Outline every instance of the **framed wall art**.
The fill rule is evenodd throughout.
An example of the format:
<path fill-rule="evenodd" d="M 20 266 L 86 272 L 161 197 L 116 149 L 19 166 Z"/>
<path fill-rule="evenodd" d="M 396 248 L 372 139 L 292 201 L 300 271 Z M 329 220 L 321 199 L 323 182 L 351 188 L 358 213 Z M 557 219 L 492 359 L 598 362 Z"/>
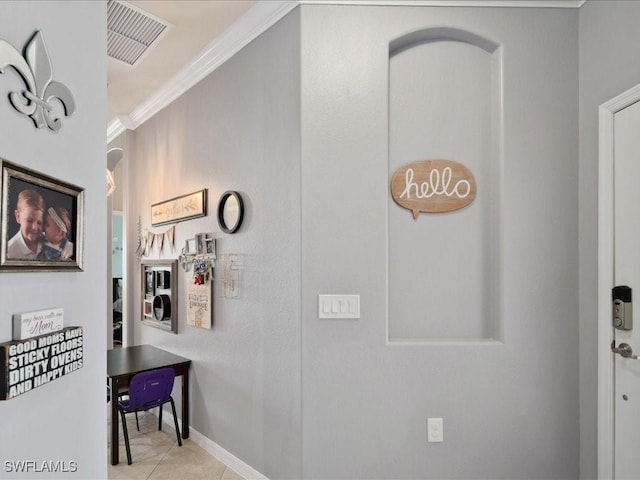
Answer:
<path fill-rule="evenodd" d="M 141 283 L 142 305 L 140 319 L 144 324 L 170 332 L 177 333 L 177 313 L 178 309 L 177 300 L 177 260 L 143 260 L 141 264 Z"/>
<path fill-rule="evenodd" d="M 153 227 L 192 219 L 202 217 L 207 215 L 207 188 L 199 191 L 154 204 L 151 207 L 151 223 Z"/>
<path fill-rule="evenodd" d="M 0 158 L 1 180 L 1 200 L 0 271 L 28 271 L 83 270 L 84 189 L 66 182 L 4 160 Z"/>

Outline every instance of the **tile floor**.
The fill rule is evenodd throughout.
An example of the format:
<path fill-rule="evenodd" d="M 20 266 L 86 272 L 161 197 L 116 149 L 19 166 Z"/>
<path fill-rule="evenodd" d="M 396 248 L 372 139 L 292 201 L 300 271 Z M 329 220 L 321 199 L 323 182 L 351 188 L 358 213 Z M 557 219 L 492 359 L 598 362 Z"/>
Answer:
<path fill-rule="evenodd" d="M 127 465 L 125 445 L 121 427 L 120 432 L 119 452 L 120 463 L 114 467 L 110 462 L 110 403 L 108 403 L 108 435 L 107 444 L 108 466 L 108 479 L 113 480 L 152 480 L 171 479 L 244 480 L 238 474 L 209 454 L 190 439 L 184 440 L 182 447 L 178 446 L 174 430 L 165 423 L 161 432 L 157 428 L 157 417 L 150 412 L 139 413 L 140 432 L 136 430 L 135 415 L 127 415 L 127 422 L 130 438 L 133 465 Z M 172 415 L 165 411 L 164 415 Z"/>

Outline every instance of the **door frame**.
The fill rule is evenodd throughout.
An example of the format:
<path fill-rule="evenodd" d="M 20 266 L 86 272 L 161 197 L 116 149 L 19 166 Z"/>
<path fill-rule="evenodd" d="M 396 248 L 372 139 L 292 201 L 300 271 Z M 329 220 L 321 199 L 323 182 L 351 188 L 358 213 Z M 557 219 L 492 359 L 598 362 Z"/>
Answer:
<path fill-rule="evenodd" d="M 599 106 L 599 144 L 598 257 L 598 414 L 598 479 L 614 479 L 614 365 L 610 347 L 614 335 L 610 320 L 611 316 L 611 290 L 614 280 L 614 124 L 615 114 L 640 100 L 640 84 Z"/>

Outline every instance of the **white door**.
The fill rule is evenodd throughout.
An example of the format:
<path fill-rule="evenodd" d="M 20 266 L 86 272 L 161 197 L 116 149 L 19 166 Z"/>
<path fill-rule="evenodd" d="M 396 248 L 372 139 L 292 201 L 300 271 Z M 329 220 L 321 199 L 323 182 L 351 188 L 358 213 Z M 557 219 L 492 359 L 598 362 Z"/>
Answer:
<path fill-rule="evenodd" d="M 612 357 L 614 376 L 613 388 L 614 428 L 614 476 L 616 480 L 629 479 L 640 480 L 640 362 L 635 355 L 640 355 L 640 102 L 637 102 L 615 113 L 613 121 L 614 135 L 613 141 L 614 153 L 613 165 L 614 189 L 613 199 L 614 205 L 614 245 L 613 276 L 615 286 L 628 286 L 632 288 L 632 300 L 636 301 L 635 316 L 632 329 L 626 331 L 615 327 L 613 334 L 615 353 Z"/>

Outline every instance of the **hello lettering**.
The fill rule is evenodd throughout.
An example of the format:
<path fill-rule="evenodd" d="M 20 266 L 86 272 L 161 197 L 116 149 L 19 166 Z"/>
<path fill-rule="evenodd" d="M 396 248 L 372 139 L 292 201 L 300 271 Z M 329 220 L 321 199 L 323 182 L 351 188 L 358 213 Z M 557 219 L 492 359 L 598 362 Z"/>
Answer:
<path fill-rule="evenodd" d="M 453 187 L 451 187 L 452 169 L 446 166 L 442 171 L 435 169 L 431 169 L 428 182 L 426 181 L 419 184 L 413 182 L 414 172 L 413 168 L 408 168 L 405 174 L 405 189 L 399 197 L 411 199 L 411 191 L 414 190 L 414 196 L 419 199 L 426 198 L 430 198 L 436 195 L 443 195 L 449 197 L 466 198 L 471 191 L 471 184 L 465 179 L 458 180 Z"/>
<path fill-rule="evenodd" d="M 411 211 L 415 220 L 417 220 L 419 213 L 445 213 L 461 209 L 469 205 L 474 201 L 477 189 L 474 176 L 466 166 L 450 160 L 423 160 L 406 164 L 395 171 L 391 180 L 391 191 L 392 197 L 396 204 Z"/>

